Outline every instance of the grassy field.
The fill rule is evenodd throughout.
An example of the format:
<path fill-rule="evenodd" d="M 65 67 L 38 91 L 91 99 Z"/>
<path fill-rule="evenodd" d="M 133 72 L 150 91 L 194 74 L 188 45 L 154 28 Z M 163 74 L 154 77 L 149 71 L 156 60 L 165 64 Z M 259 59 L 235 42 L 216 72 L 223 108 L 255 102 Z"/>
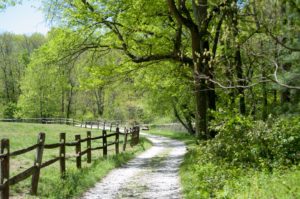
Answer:
<path fill-rule="evenodd" d="M 293 199 L 300 198 L 300 169 L 299 165 L 289 169 L 275 170 L 272 172 L 246 168 L 235 167 L 225 163 L 221 165 L 214 162 L 212 157 L 204 152 L 202 150 L 196 143 L 195 139 L 186 133 L 155 129 L 151 129 L 148 133 L 164 136 L 183 141 L 187 144 L 188 150 L 180 169 L 180 174 L 183 190 L 184 198 L 188 199 L 203 198 L 225 198 L 248 199 L 267 199 L 274 198 Z"/>
<path fill-rule="evenodd" d="M 66 161 L 67 175 L 65 180 L 60 180 L 59 164 L 58 162 L 48 167 L 41 170 L 41 177 L 39 182 L 38 197 L 29 196 L 30 184 L 30 178 L 23 181 L 11 187 L 11 198 L 73 198 L 78 196 L 94 184 L 100 179 L 107 174 L 110 170 L 119 166 L 135 156 L 137 154 L 143 151 L 152 145 L 146 140 L 141 138 L 141 142 L 137 147 L 132 148 L 128 145 L 126 152 L 116 156 L 114 155 L 114 146 L 109 146 L 108 151 L 109 155 L 107 159 L 102 158 L 102 150 L 92 152 L 92 164 L 86 164 L 86 156 L 82 157 L 82 165 L 83 169 L 80 170 L 76 169 L 75 157 Z M 13 151 L 27 147 L 36 144 L 37 140 L 37 136 L 39 132 L 46 132 L 46 144 L 57 143 L 59 142 L 59 133 L 64 132 L 66 133 L 66 142 L 75 141 L 75 134 L 80 134 L 82 138 L 86 138 L 86 131 L 91 129 L 86 129 L 63 125 L 55 125 L 15 123 L 0 123 L 0 138 L 9 138 L 10 141 L 11 151 Z M 23 155 L 11 158 L 10 177 L 32 166 L 35 153 L 35 150 L 34 150 Z M 44 149 L 43 162 L 58 156 L 58 148 L 54 149 Z M 67 157 L 75 154 L 75 147 L 66 147 Z M 101 141 L 92 141 L 92 147 L 100 146 L 102 145 Z M 101 131 L 97 130 L 92 130 L 92 136 L 101 135 Z M 82 146 L 82 150 L 86 149 L 83 142 Z M 120 140 L 123 141 L 123 136 L 120 136 Z M 114 140 L 108 140 L 109 142 Z M 120 145 L 120 151 L 122 146 Z"/>

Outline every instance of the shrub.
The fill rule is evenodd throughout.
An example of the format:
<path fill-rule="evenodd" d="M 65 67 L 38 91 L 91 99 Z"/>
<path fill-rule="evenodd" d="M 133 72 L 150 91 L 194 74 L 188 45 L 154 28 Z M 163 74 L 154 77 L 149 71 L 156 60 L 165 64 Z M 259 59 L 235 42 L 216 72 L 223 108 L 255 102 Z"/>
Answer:
<path fill-rule="evenodd" d="M 18 110 L 17 105 L 14 103 L 11 102 L 7 104 L 4 109 L 3 114 L 4 118 L 6 118 L 10 119 L 14 118 L 15 115 Z"/>
<path fill-rule="evenodd" d="M 289 166 L 300 162 L 300 117 L 290 118 L 292 117 L 275 119 L 271 118 L 266 122 L 260 121 L 255 121 L 251 118 L 238 115 L 232 117 L 218 118 L 211 126 L 212 129 L 219 132 L 215 139 L 204 142 L 206 152 L 211 154 L 216 160 L 224 160 L 234 165 L 273 169 L 273 167 L 284 166 Z M 218 123 L 217 121 L 223 121 Z"/>

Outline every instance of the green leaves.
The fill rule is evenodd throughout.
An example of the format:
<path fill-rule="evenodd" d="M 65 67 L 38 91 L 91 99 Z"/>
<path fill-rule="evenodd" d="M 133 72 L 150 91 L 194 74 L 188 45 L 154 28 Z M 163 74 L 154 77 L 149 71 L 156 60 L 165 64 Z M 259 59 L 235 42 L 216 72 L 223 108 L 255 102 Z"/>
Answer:
<path fill-rule="evenodd" d="M 222 121 L 221 125 L 213 126 L 211 127 L 220 132 L 214 140 L 208 142 L 207 148 L 208 152 L 213 154 L 216 159 L 224 159 L 231 164 L 241 166 L 243 165 L 258 168 L 275 168 L 279 166 L 286 166 L 292 164 L 296 164 L 300 161 L 300 157 L 296 156 L 300 151 L 300 137 L 299 130 L 300 132 L 299 117 L 289 118 L 291 117 L 275 119 L 269 118 L 268 122 L 257 121 L 237 115 L 238 116 L 227 118 L 221 117 L 215 118 Z"/>
<path fill-rule="evenodd" d="M 0 12 L 3 8 L 4 9 L 9 6 L 15 6 L 15 5 L 20 3 L 23 1 L 19 0 L 1 0 L 0 5 Z"/>

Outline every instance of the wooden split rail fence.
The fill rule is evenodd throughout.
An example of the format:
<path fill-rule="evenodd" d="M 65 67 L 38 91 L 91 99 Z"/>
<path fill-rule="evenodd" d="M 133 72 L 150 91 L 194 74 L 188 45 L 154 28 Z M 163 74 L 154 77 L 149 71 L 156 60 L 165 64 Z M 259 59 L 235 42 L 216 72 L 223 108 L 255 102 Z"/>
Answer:
<path fill-rule="evenodd" d="M 16 118 L 12 119 L 0 119 L 0 122 L 10 122 L 27 123 L 33 123 L 50 124 L 63 124 L 76 126 L 81 124 L 81 121 L 69 118 Z"/>
<path fill-rule="evenodd" d="M 115 127 L 122 124 L 122 121 L 116 121 L 98 120 L 92 121 L 78 120 L 70 118 L 17 118 L 13 119 L 0 119 L 0 122 L 8 122 L 27 123 L 31 123 L 50 124 L 63 124 L 87 128 L 95 128 L 99 129 L 103 126 L 112 129 L 110 128 Z"/>
<path fill-rule="evenodd" d="M 1 145 L 0 158 L 1 162 L 0 183 L 1 198 L 5 199 L 9 198 L 9 194 L 10 186 L 18 183 L 30 177 L 31 175 L 31 188 L 30 193 L 33 195 L 37 195 L 38 186 L 40 175 L 40 170 L 53 164 L 54 163 L 59 162 L 61 178 L 64 178 L 66 170 L 66 159 L 71 158 L 72 157 L 66 157 L 66 147 L 75 147 L 76 168 L 81 169 L 82 156 L 87 155 L 87 163 L 91 163 L 92 159 L 92 151 L 99 150 L 103 150 L 103 156 L 106 157 L 108 152 L 108 146 L 115 145 L 115 153 L 119 154 L 119 146 L 120 142 L 119 135 L 124 135 L 123 150 L 124 152 L 126 149 L 126 145 L 128 141 L 128 136 L 131 136 L 130 146 L 133 146 L 139 143 L 139 127 L 135 127 L 128 129 L 124 128 L 124 132 L 121 132 L 118 126 L 115 132 L 107 134 L 107 130 L 102 130 L 102 135 L 92 137 L 91 131 L 87 131 L 86 137 L 82 138 L 79 134 L 75 136 L 75 141 L 71 142 L 66 142 L 66 133 L 60 133 L 58 143 L 50 144 L 45 144 L 46 137 L 46 133 L 39 133 L 36 144 L 26 148 L 12 152 L 10 150 L 10 144 L 9 139 L 1 139 Z M 34 150 L 36 150 L 35 158 L 32 166 L 24 171 L 10 178 L 10 158 L 24 154 Z M 43 162 L 43 155 L 46 149 L 54 149 L 58 147 L 58 157 Z M 97 147 L 92 147 L 92 140 L 102 140 L 102 145 Z M 107 138 L 111 137 L 115 138 L 113 142 L 108 142 Z M 86 149 L 82 151 L 82 143 L 86 143 Z"/>

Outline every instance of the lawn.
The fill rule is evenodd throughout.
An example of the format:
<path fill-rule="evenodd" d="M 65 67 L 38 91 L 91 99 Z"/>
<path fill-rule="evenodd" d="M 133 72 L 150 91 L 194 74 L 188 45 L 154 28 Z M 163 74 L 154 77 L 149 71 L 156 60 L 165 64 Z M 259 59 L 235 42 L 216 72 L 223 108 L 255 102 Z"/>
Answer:
<path fill-rule="evenodd" d="M 60 179 L 59 163 L 58 162 L 41 170 L 41 177 L 39 182 L 38 197 L 43 198 L 70 198 L 78 196 L 85 191 L 101 178 L 107 174 L 110 170 L 119 166 L 135 156 L 137 154 L 143 151 L 152 145 L 148 141 L 142 138 L 140 144 L 137 146 L 132 148 L 128 145 L 125 153 L 122 153 L 117 156 L 114 155 L 114 145 L 108 148 L 108 156 L 106 159 L 102 157 L 102 150 L 92 152 L 92 164 L 86 164 L 86 156 L 82 157 L 82 169 L 80 170 L 76 169 L 76 164 L 75 157 L 71 158 L 66 162 L 67 174 L 64 180 Z M 0 138 L 9 138 L 10 142 L 10 148 L 11 152 L 20 149 L 36 144 L 37 138 L 39 132 L 45 132 L 46 134 L 45 144 L 58 143 L 59 141 L 59 135 L 62 131 L 66 133 L 66 141 L 70 142 L 75 140 L 75 135 L 80 134 L 82 138 L 86 138 L 86 131 L 91 130 L 92 134 L 92 137 L 103 134 L 100 130 L 93 130 L 70 126 L 50 124 L 51 125 L 41 124 L 11 123 L 0 123 Z M 35 154 L 35 150 L 34 150 L 23 155 L 11 158 L 10 175 L 11 177 L 32 166 Z M 11 198 L 29 198 L 33 197 L 29 194 L 31 178 L 29 178 L 11 187 Z M 58 148 L 54 149 L 44 149 L 43 162 L 58 156 Z M 67 157 L 75 154 L 75 147 L 66 147 Z M 100 146 L 103 144 L 98 140 L 96 141 L 92 141 L 92 147 Z M 82 150 L 85 150 L 85 143 L 82 143 Z M 110 137 L 108 142 L 113 141 L 114 137 Z M 123 136 L 120 136 L 120 141 L 123 141 Z M 122 149 L 122 144 L 120 144 L 120 152 Z"/>

